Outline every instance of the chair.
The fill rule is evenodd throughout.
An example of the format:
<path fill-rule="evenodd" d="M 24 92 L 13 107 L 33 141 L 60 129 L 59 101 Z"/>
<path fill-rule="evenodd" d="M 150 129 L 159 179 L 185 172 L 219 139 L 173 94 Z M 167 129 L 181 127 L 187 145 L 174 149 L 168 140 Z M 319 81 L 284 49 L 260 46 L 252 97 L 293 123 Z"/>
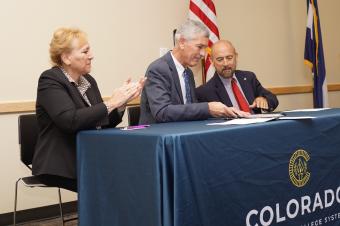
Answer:
<path fill-rule="evenodd" d="M 31 166 L 34 153 L 34 149 L 37 141 L 38 135 L 38 126 L 37 119 L 35 114 L 27 114 L 25 115 L 20 115 L 18 119 L 19 144 L 20 146 L 20 157 L 22 162 L 31 170 L 32 170 Z M 32 176 L 22 177 L 17 180 L 15 186 L 15 192 L 14 215 L 14 226 L 16 225 L 17 196 L 18 184 L 21 180 L 26 187 L 34 188 L 35 187 L 52 187 L 45 184 L 40 181 L 38 176 Z M 58 190 L 59 202 L 60 216 L 62 221 L 62 225 L 64 226 L 64 222 L 74 219 L 65 220 L 63 214 L 61 195 L 60 188 L 57 186 Z"/>
<path fill-rule="evenodd" d="M 138 105 L 134 106 L 131 106 L 127 108 L 128 116 L 128 122 L 129 126 L 134 126 L 139 124 L 140 110 L 140 106 Z"/>

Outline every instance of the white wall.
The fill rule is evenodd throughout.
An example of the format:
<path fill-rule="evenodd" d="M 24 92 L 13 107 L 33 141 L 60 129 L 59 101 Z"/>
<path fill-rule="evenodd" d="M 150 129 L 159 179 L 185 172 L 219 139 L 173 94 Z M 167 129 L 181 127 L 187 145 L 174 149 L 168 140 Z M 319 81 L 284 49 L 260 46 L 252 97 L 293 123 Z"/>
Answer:
<path fill-rule="evenodd" d="M 1 72 L 0 77 L 3 84 L 0 90 L 0 102 L 11 101 L 35 100 L 37 79 L 41 72 L 49 67 L 48 46 L 53 31 L 59 26 L 75 26 L 85 30 L 88 34 L 95 57 L 93 64 L 93 73 L 104 96 L 109 96 L 111 91 L 130 76 L 135 79 L 143 75 L 149 63 L 159 56 L 159 47 L 172 48 L 172 31 L 187 15 L 189 1 L 177 0 L 143 0 L 139 1 L 127 0 L 123 1 L 113 0 L 92 1 L 86 0 L 60 0 L 56 1 L 36 0 L 32 1 L 14 0 L 1 0 L 0 5 L 0 28 Z M 268 87 L 283 86 L 310 85 L 312 81 L 310 74 L 303 64 L 303 56 L 306 15 L 305 0 L 287 0 L 283 1 L 263 0 L 215 0 L 221 37 L 229 39 L 235 44 L 239 53 L 239 69 L 255 71 L 263 85 Z M 13 211 L 14 183 L 19 176 L 28 175 L 29 171 L 20 163 L 17 136 L 17 114 L 2 114 L 0 118 L 2 129 L 2 139 L 0 139 L 0 178 L 3 183 L 0 189 L 0 214 Z M 340 16 L 337 11 L 340 7 L 340 1 L 336 0 L 319 1 L 319 6 L 322 28 L 327 71 L 327 79 L 329 83 L 340 83 L 340 48 L 339 44 L 340 32 L 338 23 Z M 20 200 L 19 208 L 24 209 L 57 203 L 57 194 L 55 190 L 45 192 L 28 189 L 21 189 L 19 195 Z M 304 107 L 313 107 L 311 94 L 279 96 L 280 104 L 279 110 Z M 340 107 L 340 92 L 330 93 L 330 106 Z M 70 192 L 63 192 L 66 201 L 75 200 L 77 196 Z M 196 79 L 200 83 L 200 74 Z"/>
<path fill-rule="evenodd" d="M 306 0 L 275 1 L 269 0 L 258 0 L 224 1 L 220 0 L 215 2 L 221 37 L 231 40 L 234 44 L 239 54 L 239 68 L 241 69 L 254 71 L 257 75 L 262 84 L 266 87 L 273 87 L 307 85 L 312 85 L 312 77 L 308 68 L 303 64 L 306 27 Z M 339 42 L 340 38 L 339 19 L 339 15 L 336 10 L 340 8 L 340 1 L 332 0 L 327 1 L 318 1 L 325 56 L 327 79 L 328 83 L 340 83 L 340 47 Z M 313 107 L 312 94 L 301 94 L 295 95 L 278 96 L 280 103 L 278 110 L 282 110 L 294 108 Z M 331 107 L 340 107 L 339 92 L 330 93 L 329 103 Z"/>

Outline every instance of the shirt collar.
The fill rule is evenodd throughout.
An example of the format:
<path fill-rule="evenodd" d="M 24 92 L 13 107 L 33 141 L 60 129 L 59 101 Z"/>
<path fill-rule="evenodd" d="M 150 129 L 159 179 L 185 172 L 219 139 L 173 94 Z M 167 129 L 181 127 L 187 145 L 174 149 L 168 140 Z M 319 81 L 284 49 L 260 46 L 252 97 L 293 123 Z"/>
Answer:
<path fill-rule="evenodd" d="M 91 83 L 87 81 L 85 77 L 81 75 L 79 78 L 78 84 L 63 68 L 60 67 L 60 68 L 70 83 L 74 83 L 78 89 L 81 93 L 83 95 L 87 90 L 88 89 L 91 87 Z"/>
<path fill-rule="evenodd" d="M 185 69 L 181 63 L 173 56 L 172 52 L 170 52 L 171 54 L 171 56 L 173 60 L 177 71 L 179 76 L 183 75 L 183 73 Z"/>
<path fill-rule="evenodd" d="M 219 77 L 224 85 L 230 86 L 231 85 L 231 81 L 234 77 L 237 81 L 235 74 L 235 72 L 232 77 L 228 78 L 225 78 L 221 76 L 218 74 Z"/>

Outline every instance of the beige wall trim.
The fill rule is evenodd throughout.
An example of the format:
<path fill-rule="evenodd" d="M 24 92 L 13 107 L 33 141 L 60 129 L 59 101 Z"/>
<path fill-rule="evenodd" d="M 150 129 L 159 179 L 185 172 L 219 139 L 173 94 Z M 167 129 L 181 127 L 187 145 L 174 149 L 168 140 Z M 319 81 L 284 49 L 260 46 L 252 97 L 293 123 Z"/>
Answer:
<path fill-rule="evenodd" d="M 313 92 L 313 87 L 310 85 L 305 85 L 303 86 L 299 86 L 281 87 L 276 87 L 268 88 L 270 91 L 277 95 L 297 94 L 305 93 L 309 93 Z M 328 87 L 328 91 L 340 91 L 340 84 L 329 84 Z"/>
<path fill-rule="evenodd" d="M 340 91 L 340 84 L 331 84 L 329 85 L 328 86 L 328 91 Z"/>
<path fill-rule="evenodd" d="M 306 85 L 304 86 L 299 86 L 281 87 L 276 87 L 268 88 L 270 91 L 277 95 L 297 94 L 305 93 L 309 93 L 313 92 L 313 87 L 310 85 Z"/>
<path fill-rule="evenodd" d="M 0 105 L 0 114 L 11 113 L 29 112 L 33 112 L 35 109 L 35 101 L 19 101 L 17 102 L 1 102 Z"/>
<path fill-rule="evenodd" d="M 20 113 L 27 112 L 33 112 L 35 109 L 35 101 L 20 101 L 14 102 L 0 102 L 0 114 Z M 305 86 L 300 86 L 280 87 L 276 87 L 268 88 L 270 91 L 277 95 L 299 94 L 304 93 L 310 93 L 313 91 L 313 87 L 310 85 L 303 85 Z M 340 91 L 340 84 L 329 84 L 328 87 L 328 91 Z M 138 105 L 141 99 L 137 98 L 128 103 L 128 106 Z M 104 97 L 104 100 L 108 99 L 110 97 Z"/>
<path fill-rule="evenodd" d="M 34 112 L 35 110 L 35 101 L 14 101 L 12 102 L 0 102 L 0 114 L 21 113 L 28 112 Z M 128 106 L 138 105 L 140 101 L 139 98 L 136 98 L 128 103 Z M 108 99 L 110 97 L 104 97 L 104 100 Z"/>

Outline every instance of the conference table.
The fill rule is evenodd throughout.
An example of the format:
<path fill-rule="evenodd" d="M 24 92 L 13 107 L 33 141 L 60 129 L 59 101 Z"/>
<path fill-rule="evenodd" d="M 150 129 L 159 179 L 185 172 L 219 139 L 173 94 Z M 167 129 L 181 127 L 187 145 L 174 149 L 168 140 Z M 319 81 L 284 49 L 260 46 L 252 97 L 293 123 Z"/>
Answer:
<path fill-rule="evenodd" d="M 326 109 L 318 111 L 285 112 L 286 117 L 312 116 L 306 119 L 276 119 L 268 122 L 244 125 L 208 125 L 222 120 L 211 120 L 153 124 L 145 129 L 133 130 L 122 130 L 121 128 L 83 131 L 77 135 L 78 202 L 79 226 L 103 225 L 108 226 L 225 226 L 290 225 L 295 226 L 340 225 L 340 109 Z"/>

